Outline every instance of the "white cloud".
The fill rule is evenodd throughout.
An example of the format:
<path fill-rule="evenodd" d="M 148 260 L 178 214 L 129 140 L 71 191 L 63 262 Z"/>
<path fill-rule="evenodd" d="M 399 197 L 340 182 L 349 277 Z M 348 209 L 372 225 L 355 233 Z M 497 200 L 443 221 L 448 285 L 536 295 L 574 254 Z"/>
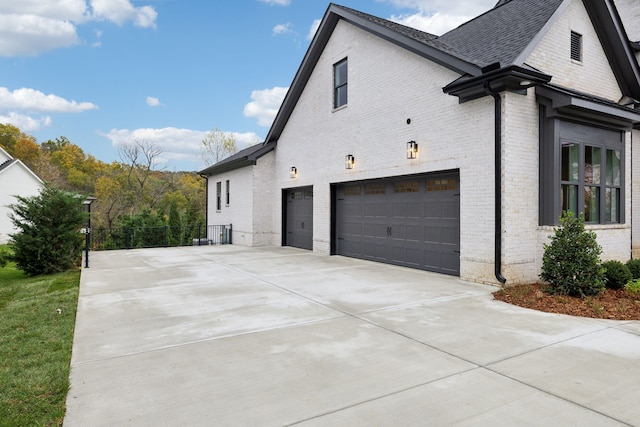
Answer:
<path fill-rule="evenodd" d="M 77 26 L 92 21 L 109 21 L 119 25 L 129 21 L 142 28 L 155 28 L 156 24 L 157 13 L 153 7 L 149 6 L 135 7 L 130 0 L 17 0 L 15 1 L 0 1 L 0 56 L 13 56 L 34 55 L 50 50 L 77 45 L 81 43 L 77 33 Z M 99 45 L 99 40 L 90 45 L 95 46 Z M 86 2 L 90 1 L 90 7 Z"/>
<path fill-rule="evenodd" d="M 292 25 L 291 23 L 288 23 L 284 24 L 279 24 L 274 27 L 272 31 L 272 34 L 276 35 L 289 33 L 292 32 Z"/>
<path fill-rule="evenodd" d="M 315 19 L 312 24 L 310 28 L 309 32 L 307 36 L 307 40 L 312 40 L 316 33 L 320 25 L 321 21 L 320 19 Z"/>
<path fill-rule="evenodd" d="M 52 122 L 51 116 L 45 116 L 37 118 L 26 115 L 20 114 L 14 112 L 10 112 L 6 115 L 0 115 L 0 123 L 11 124 L 17 127 L 24 132 L 31 132 L 39 130 L 42 126 L 50 126 Z"/>
<path fill-rule="evenodd" d="M 440 35 L 485 12 L 495 6 L 498 0 L 383 0 L 400 8 L 405 8 L 417 10 L 415 13 L 394 15 L 389 18 L 392 21 L 434 34 Z"/>
<path fill-rule="evenodd" d="M 8 56 L 33 55 L 57 48 L 69 47 L 80 43 L 75 26 L 68 22 L 35 15 L 0 14 L 0 56 Z"/>
<path fill-rule="evenodd" d="M 200 150 L 201 142 L 206 136 L 209 131 L 200 131 L 181 128 L 169 127 L 164 128 L 141 128 L 132 130 L 126 129 L 112 129 L 107 133 L 102 133 L 101 135 L 111 140 L 113 146 L 118 147 L 135 141 L 153 143 L 163 151 L 161 161 L 168 164 L 171 160 L 182 161 L 191 161 L 195 167 L 200 161 Z M 252 132 L 241 133 L 235 132 L 224 132 L 234 136 L 239 150 L 254 144 L 260 141 L 258 135 Z"/>
<path fill-rule="evenodd" d="M 147 28 L 156 26 L 155 21 L 157 17 L 157 13 L 152 7 L 148 6 L 136 7 L 131 4 L 130 0 L 91 0 L 92 14 L 92 18 L 100 20 L 107 20 L 120 25 L 127 21 L 133 21 L 136 26 Z"/>
<path fill-rule="evenodd" d="M 146 100 L 147 105 L 154 107 L 157 107 L 162 105 L 159 99 L 154 97 L 148 96 L 147 95 Z"/>
<path fill-rule="evenodd" d="M 412 15 L 408 15 L 392 16 L 389 20 L 436 35 L 441 35 L 452 29 L 453 29 L 472 18 L 471 16 L 445 15 L 438 13 L 431 15 L 425 15 L 421 13 L 417 13 Z"/>
<path fill-rule="evenodd" d="M 254 117 L 258 119 L 258 125 L 266 127 L 270 127 L 289 88 L 279 87 L 275 87 L 271 89 L 258 90 L 252 91 L 251 95 L 252 101 L 244 106 L 244 115 L 247 117 Z"/>
<path fill-rule="evenodd" d="M 13 110 L 33 112 L 57 112 L 68 113 L 81 112 L 98 108 L 98 106 L 89 102 L 84 102 L 70 101 L 56 95 L 51 94 L 47 95 L 40 91 L 29 88 L 22 88 L 10 91 L 5 87 L 0 87 L 0 111 L 6 111 Z"/>
<path fill-rule="evenodd" d="M 290 4 L 290 0 L 258 0 L 258 1 L 272 5 L 287 6 Z"/>

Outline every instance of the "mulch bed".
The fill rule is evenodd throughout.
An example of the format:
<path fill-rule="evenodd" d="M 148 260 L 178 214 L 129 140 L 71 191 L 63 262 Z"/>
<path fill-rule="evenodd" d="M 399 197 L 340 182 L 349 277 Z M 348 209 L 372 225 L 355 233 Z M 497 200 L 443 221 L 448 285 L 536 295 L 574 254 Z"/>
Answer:
<path fill-rule="evenodd" d="M 630 293 L 623 289 L 607 289 L 599 295 L 585 298 L 578 298 L 566 296 L 552 295 L 545 292 L 542 284 L 527 284 L 507 287 L 493 293 L 495 299 L 519 306 L 546 312 L 563 314 L 575 316 L 616 320 L 640 320 L 640 295 Z"/>

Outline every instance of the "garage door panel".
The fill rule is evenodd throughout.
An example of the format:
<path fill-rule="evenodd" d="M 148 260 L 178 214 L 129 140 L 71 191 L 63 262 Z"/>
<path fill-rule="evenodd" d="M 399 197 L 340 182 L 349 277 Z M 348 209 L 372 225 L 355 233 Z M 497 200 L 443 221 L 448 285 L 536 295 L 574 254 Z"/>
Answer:
<path fill-rule="evenodd" d="M 352 197 L 339 198 L 336 207 L 336 253 L 361 258 L 418 268 L 455 275 L 459 274 L 460 225 L 459 198 L 457 184 L 459 180 L 457 175 L 426 174 L 422 176 L 407 178 L 392 178 L 357 184 L 363 190 Z M 352 183 L 337 186 L 336 195 L 346 194 L 344 189 L 356 186 Z M 358 241 L 358 231 L 356 223 L 361 223 L 360 246 L 356 245 L 348 240 Z"/>
<path fill-rule="evenodd" d="M 286 203 L 286 238 L 285 245 L 306 249 L 313 249 L 313 191 L 311 187 L 287 190 L 285 193 Z"/>

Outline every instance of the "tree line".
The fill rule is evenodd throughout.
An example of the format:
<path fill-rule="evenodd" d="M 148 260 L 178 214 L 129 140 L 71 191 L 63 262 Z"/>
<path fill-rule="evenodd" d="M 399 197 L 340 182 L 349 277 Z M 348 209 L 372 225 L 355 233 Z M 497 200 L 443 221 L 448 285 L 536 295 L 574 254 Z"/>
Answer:
<path fill-rule="evenodd" d="M 134 223 L 140 226 L 156 226 L 160 224 L 175 226 L 192 226 L 196 224 L 205 224 L 205 180 L 193 172 L 168 171 L 158 163 L 163 151 L 153 143 L 135 140 L 119 148 L 119 160 L 108 163 L 97 159 L 63 136 L 40 143 L 32 136 L 9 124 L 0 124 L 0 145 L 13 157 L 21 160 L 48 185 L 76 195 L 93 196 L 97 199 L 91 206 L 91 228 L 115 228 Z M 206 153 L 207 147 L 203 140 L 203 157 Z M 232 149 L 236 150 L 234 141 Z"/>

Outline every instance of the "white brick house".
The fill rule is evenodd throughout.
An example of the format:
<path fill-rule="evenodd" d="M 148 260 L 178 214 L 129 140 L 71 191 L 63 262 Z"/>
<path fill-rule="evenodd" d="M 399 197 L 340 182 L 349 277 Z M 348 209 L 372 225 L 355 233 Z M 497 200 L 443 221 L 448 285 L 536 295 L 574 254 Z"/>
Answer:
<path fill-rule="evenodd" d="M 17 203 L 16 195 L 26 197 L 37 196 L 44 182 L 21 161 L 12 157 L 0 146 L 0 244 L 6 244 L 10 239 L 10 235 L 17 231 L 10 218 L 11 210 L 10 205 Z"/>
<path fill-rule="evenodd" d="M 612 0 L 501 0 L 488 12 L 439 37 L 334 4 L 330 5 L 264 143 L 201 171 L 208 179 L 208 224 L 233 223 L 233 243 L 251 245 L 288 245 L 309 249 L 321 254 L 351 256 L 456 275 L 465 279 L 489 283 L 537 281 L 544 245 L 563 209 L 585 213 L 589 229 L 596 231 L 606 259 L 626 260 L 640 254 L 640 197 L 632 198 L 632 191 L 639 183 L 640 154 L 631 148 L 640 136 L 640 110 L 634 110 L 640 98 L 640 69 L 623 23 Z M 218 181 L 223 195 L 226 181 L 231 185 L 232 204 L 216 206 Z"/>

